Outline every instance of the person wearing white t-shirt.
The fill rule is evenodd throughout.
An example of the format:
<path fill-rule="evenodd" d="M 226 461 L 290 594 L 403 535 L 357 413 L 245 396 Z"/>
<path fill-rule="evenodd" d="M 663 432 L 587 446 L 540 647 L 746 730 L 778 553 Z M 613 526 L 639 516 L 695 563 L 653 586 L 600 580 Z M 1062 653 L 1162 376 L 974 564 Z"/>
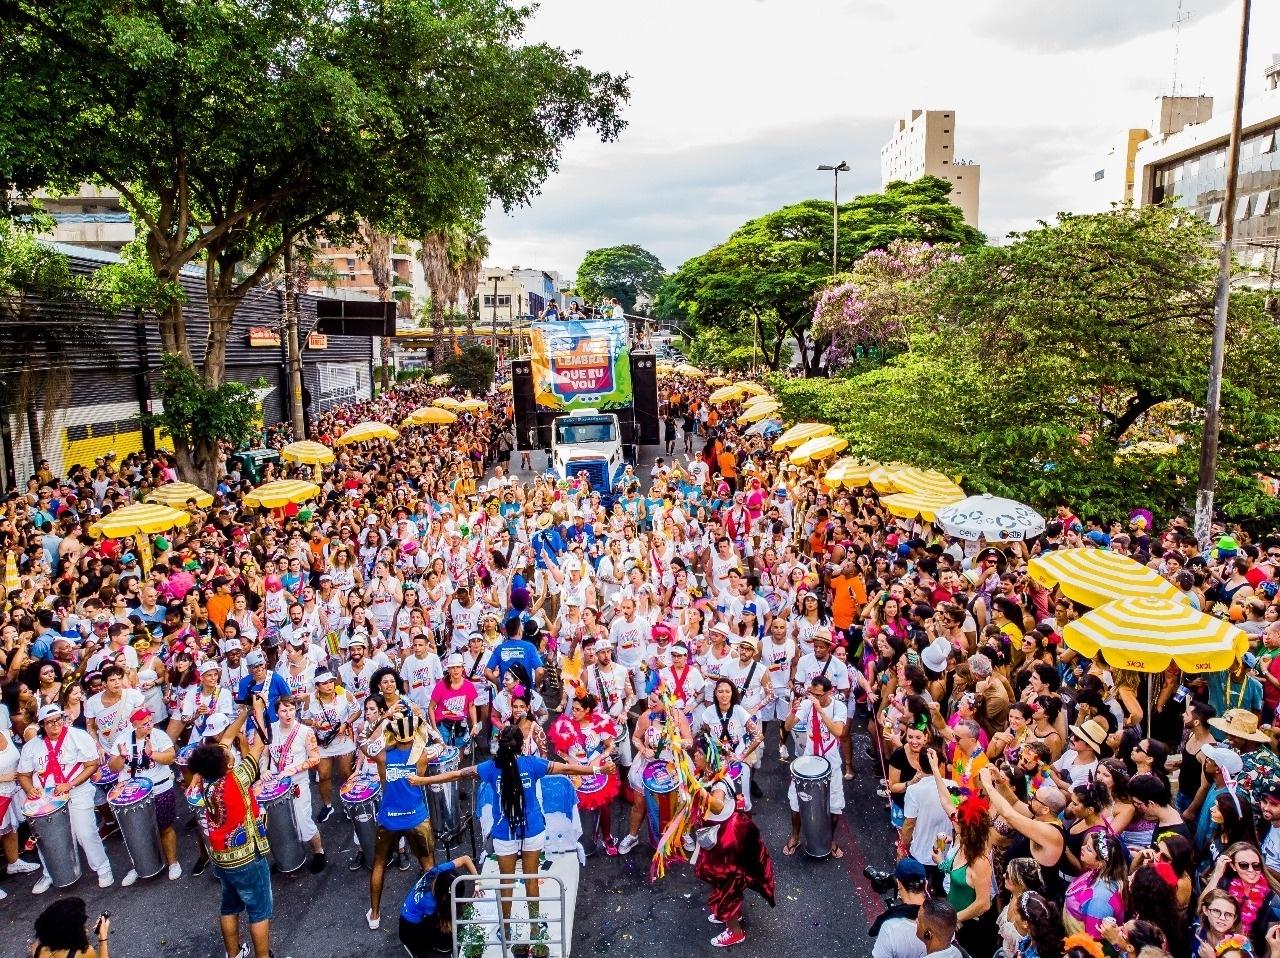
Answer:
<path fill-rule="evenodd" d="M 323 870 L 326 863 L 325 854 L 317 825 L 312 816 L 312 801 L 309 771 L 319 764 L 320 759 L 317 741 L 314 731 L 298 719 L 298 702 L 290 696 L 282 696 L 276 703 L 278 720 L 272 724 L 270 743 L 267 747 L 265 769 L 276 776 L 287 776 L 292 779 L 295 787 L 292 801 L 296 828 L 299 839 L 310 846 L 313 853 L 309 872 L 316 874 Z"/>
<path fill-rule="evenodd" d="M 178 860 L 177 837 L 174 825 L 176 817 L 176 798 L 172 766 L 176 758 L 176 750 L 173 740 L 163 731 L 153 727 L 154 716 L 149 709 L 140 708 L 130 715 L 130 729 L 117 735 L 109 760 L 110 767 L 119 774 L 121 782 L 143 777 L 151 782 L 153 805 L 162 851 L 168 866 L 168 878 L 173 881 L 182 876 L 182 867 Z M 120 884 L 126 887 L 135 883 L 140 876 L 131 868 Z"/>
<path fill-rule="evenodd" d="M 129 727 L 128 716 L 145 703 L 141 691 L 125 687 L 125 671 L 118 666 L 112 665 L 103 670 L 104 687 L 102 691 L 90 697 L 85 704 L 84 711 L 88 729 L 96 738 L 100 751 L 104 754 L 110 754 L 116 736 Z"/>
<path fill-rule="evenodd" d="M 661 683 L 671 694 L 681 710 L 690 718 L 700 706 L 705 680 L 698 668 L 690 663 L 688 647 L 679 643 L 670 647 L 671 667 L 661 669 L 659 674 Z"/>
<path fill-rule="evenodd" d="M 200 663 L 200 683 L 189 688 L 184 697 L 181 709 L 181 722 L 192 727 L 192 740 L 197 742 L 203 738 L 209 718 L 215 714 L 223 714 L 229 722 L 234 711 L 233 695 L 220 683 L 221 667 L 216 660 L 210 659 Z"/>
<path fill-rule="evenodd" d="M 98 876 L 99 887 L 105 888 L 114 884 L 114 876 L 99 832 L 94 810 L 95 787 L 90 779 L 100 765 L 100 754 L 92 736 L 65 723 L 63 712 L 57 704 L 42 706 L 36 716 L 41 732 L 23 745 L 17 768 L 18 782 L 27 798 L 34 801 L 42 797 L 46 790 L 67 801 L 71 828 L 75 842 L 83 852 L 88 865 Z M 32 894 L 43 894 L 52 886 L 52 880 L 42 856 L 43 875 L 32 889 Z"/>
<path fill-rule="evenodd" d="M 847 713 L 844 703 L 834 696 L 832 681 L 827 676 L 817 675 L 809 682 L 807 694 L 796 696 L 784 727 L 788 732 L 802 721 L 808 724 L 809 732 L 803 749 L 796 755 L 824 757 L 830 764 L 828 810 L 832 817 L 832 842 L 829 853 L 835 858 L 843 858 L 844 852 L 834 840 L 834 831 L 845 805 L 842 765 L 839 742 L 847 721 Z M 799 800 L 793 778 L 788 790 L 788 797 L 791 810 L 791 835 L 783 850 L 784 855 L 793 855 L 799 846 L 801 821 L 799 811 Z"/>
<path fill-rule="evenodd" d="M 432 691 L 436 683 L 443 679 L 443 671 L 439 656 L 436 652 L 431 651 L 428 637 L 424 634 L 417 634 L 412 637 L 412 653 L 403 660 L 400 669 L 400 674 L 407 684 L 409 700 L 422 709 L 424 714 L 429 714 Z"/>
<path fill-rule="evenodd" d="M 636 605 L 633 599 L 624 597 L 619 599 L 618 606 L 619 614 L 615 616 L 610 626 L 609 637 L 615 651 L 617 665 L 623 667 L 632 675 L 633 681 L 642 664 L 650 627 L 647 622 L 636 615 Z"/>
<path fill-rule="evenodd" d="M 945 835 L 949 841 L 955 832 L 948 806 L 943 805 L 940 782 L 931 760 L 937 754 L 931 749 L 921 750 L 919 758 L 921 775 L 907 786 L 904 796 L 904 821 L 899 844 L 914 859 L 922 864 L 931 879 L 941 880 L 932 856 L 940 835 Z"/>
<path fill-rule="evenodd" d="M 758 716 L 763 728 L 765 723 L 772 721 L 785 722 L 790 710 L 792 668 L 796 663 L 796 649 L 794 641 L 787 637 L 787 624 L 778 617 L 771 624 L 761 647 L 760 660 L 769 675 L 771 694 Z M 785 735 L 780 732 L 779 759 L 785 763 L 790 760 L 786 749 Z"/>

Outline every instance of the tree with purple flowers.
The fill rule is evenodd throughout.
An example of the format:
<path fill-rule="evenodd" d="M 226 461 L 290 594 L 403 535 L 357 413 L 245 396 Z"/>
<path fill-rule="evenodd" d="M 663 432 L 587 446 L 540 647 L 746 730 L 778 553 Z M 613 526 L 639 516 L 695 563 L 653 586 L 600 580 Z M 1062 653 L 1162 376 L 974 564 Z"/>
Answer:
<path fill-rule="evenodd" d="M 930 299 L 928 278 L 939 265 L 960 261 L 958 246 L 899 239 L 892 242 L 886 248 L 867 252 L 840 281 L 822 290 L 817 297 L 813 318 L 814 336 L 829 340 L 827 359 L 832 369 L 844 366 L 869 353 L 888 355 L 905 347 L 911 323 L 927 314 Z"/>

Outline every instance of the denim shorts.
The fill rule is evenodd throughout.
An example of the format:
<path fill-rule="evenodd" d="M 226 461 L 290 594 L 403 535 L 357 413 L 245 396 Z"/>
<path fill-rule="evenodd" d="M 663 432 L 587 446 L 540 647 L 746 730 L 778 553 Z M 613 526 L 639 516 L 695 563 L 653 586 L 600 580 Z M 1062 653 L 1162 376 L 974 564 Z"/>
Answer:
<path fill-rule="evenodd" d="M 270 919 L 273 913 L 273 901 L 269 860 L 265 857 L 259 857 L 244 865 L 233 868 L 214 867 L 222 886 L 221 915 L 234 915 L 245 912 L 251 925 Z"/>

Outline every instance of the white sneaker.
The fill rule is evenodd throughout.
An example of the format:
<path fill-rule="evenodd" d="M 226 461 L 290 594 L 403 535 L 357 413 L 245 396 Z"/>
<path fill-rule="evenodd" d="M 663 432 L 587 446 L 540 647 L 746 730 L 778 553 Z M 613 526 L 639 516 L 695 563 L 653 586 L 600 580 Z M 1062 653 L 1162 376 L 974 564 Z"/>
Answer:
<path fill-rule="evenodd" d="M 139 877 L 135 869 L 130 869 L 121 882 L 122 887 L 128 887 L 133 885 L 137 881 Z"/>
<path fill-rule="evenodd" d="M 40 895 L 48 891 L 52 885 L 51 877 L 45 875 L 32 887 L 32 895 Z"/>
<path fill-rule="evenodd" d="M 19 859 L 16 861 L 8 864 L 6 870 L 7 874 L 12 875 L 17 875 L 40 871 L 40 864 Z"/>
<path fill-rule="evenodd" d="M 620 855 L 625 855 L 635 848 L 638 844 L 638 837 L 633 835 L 628 834 L 618 843 L 617 852 Z"/>
<path fill-rule="evenodd" d="M 781 745 L 779 748 L 779 758 L 781 762 L 788 762 L 790 758 L 789 751 L 785 745 Z"/>
<path fill-rule="evenodd" d="M 108 870 L 98 874 L 98 884 L 100 888 L 107 888 L 112 886 L 115 881 L 113 873 L 109 870 Z"/>
<path fill-rule="evenodd" d="M 168 867 L 168 877 L 170 881 L 175 880 L 181 877 L 183 873 L 181 863 L 176 862 Z"/>
<path fill-rule="evenodd" d="M 374 917 L 371 910 L 366 911 L 366 920 L 370 930 L 378 930 L 380 926 L 380 917 Z"/>

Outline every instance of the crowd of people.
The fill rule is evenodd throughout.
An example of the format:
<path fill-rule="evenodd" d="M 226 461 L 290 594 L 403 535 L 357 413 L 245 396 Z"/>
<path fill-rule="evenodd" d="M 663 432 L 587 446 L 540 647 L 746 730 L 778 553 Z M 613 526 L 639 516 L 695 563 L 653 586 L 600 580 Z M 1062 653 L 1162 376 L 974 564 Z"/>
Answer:
<path fill-rule="evenodd" d="M 57 478 L 44 469 L 4 500 L 0 545 L 18 567 L 0 622 L 0 828 L 6 875 L 35 874 L 34 895 L 53 885 L 46 862 L 36 863 L 23 805 L 50 797 L 66 802 L 75 842 L 103 888 L 117 882 L 104 846 L 115 824 L 105 796 L 110 781 L 150 781 L 168 880 L 217 867 L 226 954 L 267 956 L 272 887 L 257 789 L 262 777 L 290 778 L 294 819 L 313 872 L 330 868 L 319 826 L 344 813 L 336 793 L 357 774 L 382 783 L 376 848 L 369 862 L 368 927 L 379 928 L 384 869 L 419 865 L 423 872 L 400 913 L 401 938 L 414 955 L 448 947 L 450 877 L 477 865 L 466 857 L 439 863 L 424 787 L 467 778 L 496 796 L 490 842 L 504 872 L 536 870 L 545 824 L 535 784 L 548 774 L 574 775 L 593 840 L 611 857 L 652 842 L 645 770 L 690 754 L 696 766 L 692 826 L 679 844 L 707 884 L 716 946 L 741 944 L 746 891 L 774 900 L 771 854 L 846 854 L 832 827 L 826 849 L 802 834 L 801 796 L 784 767 L 770 783 L 763 758 L 825 760 L 830 821 L 839 822 L 849 793 L 882 803 L 898 864 L 867 877 L 896 900 L 873 928 L 876 957 L 1042 958 L 1280 956 L 1280 770 L 1271 731 L 1280 696 L 1280 538 L 1220 528 L 1205 551 L 1180 517 L 1078 517 L 1065 501 L 1031 542 L 971 543 L 887 514 L 873 488 L 827 487 L 823 463 L 795 466 L 760 433 L 737 425 L 734 405 L 711 405 L 702 379 L 670 376 L 660 386 L 665 446 L 652 467 L 626 469 L 616 489 L 593 489 L 585 479 L 511 472 L 512 426 L 502 393 L 449 427 L 404 427 L 398 439 L 341 448 L 324 469 L 271 465 L 263 478 L 316 478 L 322 491 L 316 500 L 269 511 L 244 506 L 252 485 L 228 458 L 210 508 L 189 503 L 190 525 L 149 539 L 149 568 L 136 541 L 93 537 L 92 523 L 178 477 L 167 456 L 102 459 Z M 1077 655 L 1063 644 L 1063 628 L 1086 610 L 1027 575 L 1032 556 L 1064 548 L 1105 549 L 1131 557 L 1170 579 L 1195 607 L 1231 618 L 1256 647 L 1224 673 L 1142 675 Z M 395 424 L 446 390 L 419 382 L 317 417 L 310 438 L 331 443 L 350 425 L 373 419 Z M 762 836 L 751 818 L 754 800 L 785 795 L 793 815 L 790 835 Z M 431 775 L 428 756 L 456 747 L 461 767 Z M 241 945 L 237 915 L 247 912 L 251 941 Z M 183 839 L 190 804 L 203 827 Z"/>

